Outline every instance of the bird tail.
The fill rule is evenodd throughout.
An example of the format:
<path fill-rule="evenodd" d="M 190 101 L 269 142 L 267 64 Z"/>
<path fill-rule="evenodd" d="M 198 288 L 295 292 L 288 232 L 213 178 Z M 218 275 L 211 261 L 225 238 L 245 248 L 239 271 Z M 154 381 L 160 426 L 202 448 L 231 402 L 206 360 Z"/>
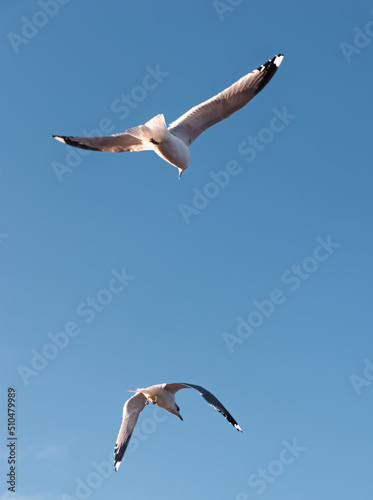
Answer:
<path fill-rule="evenodd" d="M 157 144 L 162 142 L 166 136 L 167 132 L 167 128 L 163 114 L 158 114 L 150 120 L 143 125 L 131 128 L 125 131 L 134 137 L 135 137 L 145 142 L 151 142 Z"/>

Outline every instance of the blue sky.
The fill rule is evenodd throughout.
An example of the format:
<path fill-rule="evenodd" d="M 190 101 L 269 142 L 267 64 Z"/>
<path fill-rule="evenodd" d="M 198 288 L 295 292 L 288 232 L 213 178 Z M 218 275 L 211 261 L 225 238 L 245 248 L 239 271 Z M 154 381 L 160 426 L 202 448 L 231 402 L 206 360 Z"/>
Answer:
<path fill-rule="evenodd" d="M 0 23 L 2 114 L 0 250 L 1 282 L 1 500 L 107 499 L 120 496 L 130 500 L 208 498 L 242 500 L 371 498 L 373 361 L 371 302 L 372 264 L 372 105 L 373 4 L 369 2 L 315 2 L 311 4 L 237 1 L 90 2 L 22 0 L 3 2 Z M 286 57 L 270 84 L 244 109 L 202 134 L 191 147 L 191 165 L 179 182 L 176 169 L 151 152 L 127 154 L 88 153 L 54 142 L 51 134 L 82 135 L 100 127 L 113 134 L 163 113 L 168 124 L 193 106 L 215 94 L 282 51 Z M 194 391 L 182 391 L 176 396 L 184 421 L 148 406 L 140 417 L 136 435 L 117 474 L 112 471 L 112 454 L 128 390 L 163 382 L 190 382 L 207 388 L 224 403 L 245 432 L 238 433 Z M 7 492 L 8 459 L 6 401 L 8 386 L 16 389 L 17 440 L 16 495 Z M 122 103 L 130 95 L 131 107 Z"/>

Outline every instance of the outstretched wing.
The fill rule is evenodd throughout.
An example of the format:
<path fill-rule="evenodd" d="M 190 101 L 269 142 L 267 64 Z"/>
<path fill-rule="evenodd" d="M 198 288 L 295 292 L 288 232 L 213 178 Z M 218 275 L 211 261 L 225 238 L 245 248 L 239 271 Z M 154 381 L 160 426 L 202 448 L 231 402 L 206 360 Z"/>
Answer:
<path fill-rule="evenodd" d="M 186 388 L 193 388 L 197 390 L 208 403 L 225 417 L 237 430 L 242 432 L 242 430 L 236 421 L 228 411 L 216 397 L 208 391 L 200 386 L 191 384 L 175 383 L 165 384 L 165 389 L 174 394 L 181 389 Z"/>
<path fill-rule="evenodd" d="M 175 121 L 171 123 L 168 128 L 170 132 L 184 141 L 188 146 L 205 130 L 215 124 L 228 117 L 248 103 L 256 94 L 260 92 L 273 76 L 277 70 L 283 59 L 283 54 L 279 54 L 269 61 L 252 72 L 248 74 L 226 89 L 208 100 L 192 108 Z"/>
<path fill-rule="evenodd" d="M 87 137 L 70 137 L 53 135 L 54 138 L 59 141 L 78 148 L 97 151 L 120 152 L 131 152 L 151 149 L 147 144 L 140 139 L 126 132 L 109 136 Z"/>
<path fill-rule="evenodd" d="M 137 393 L 127 401 L 123 408 L 123 415 L 122 424 L 117 437 L 114 453 L 114 466 L 116 471 L 117 471 L 127 447 L 141 411 L 145 408 L 146 398 L 142 393 Z"/>

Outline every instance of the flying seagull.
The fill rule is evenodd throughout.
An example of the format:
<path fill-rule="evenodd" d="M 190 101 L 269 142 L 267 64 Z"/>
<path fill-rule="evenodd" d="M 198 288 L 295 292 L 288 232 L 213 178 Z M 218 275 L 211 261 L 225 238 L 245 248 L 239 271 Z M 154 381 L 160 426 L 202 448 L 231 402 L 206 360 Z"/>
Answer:
<path fill-rule="evenodd" d="M 71 137 L 52 135 L 55 139 L 72 146 L 90 150 L 114 152 L 127 152 L 152 150 L 161 157 L 179 170 L 179 180 L 183 171 L 189 167 L 190 155 L 189 147 L 196 138 L 209 127 L 225 119 L 244 106 L 257 94 L 261 91 L 274 75 L 283 60 L 283 54 L 279 54 L 257 69 L 243 77 L 235 83 L 215 96 L 192 108 L 181 116 L 167 127 L 165 121 L 164 114 L 158 114 L 143 125 L 128 129 L 123 133 L 108 136 L 96 137 Z"/>
<path fill-rule="evenodd" d="M 129 392 L 137 393 L 124 404 L 122 424 L 117 439 L 114 452 L 115 456 L 114 461 L 115 470 L 118 470 L 123 457 L 140 414 L 144 408 L 150 401 L 160 407 L 176 415 L 182 420 L 179 407 L 175 401 L 175 395 L 177 391 L 186 388 L 195 388 L 209 404 L 223 415 L 238 431 L 242 431 L 239 425 L 218 399 L 205 389 L 197 385 L 181 383 L 163 383 Z"/>

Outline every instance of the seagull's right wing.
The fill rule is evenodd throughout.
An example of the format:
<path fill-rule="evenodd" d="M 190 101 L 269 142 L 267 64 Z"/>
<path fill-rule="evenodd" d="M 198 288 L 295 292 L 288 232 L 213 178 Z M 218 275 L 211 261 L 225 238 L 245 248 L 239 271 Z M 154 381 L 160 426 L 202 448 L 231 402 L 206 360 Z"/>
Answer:
<path fill-rule="evenodd" d="M 127 447 L 141 411 L 144 409 L 147 398 L 141 393 L 137 393 L 126 402 L 123 408 L 123 416 L 122 423 L 116 442 L 114 453 L 115 454 L 114 463 L 115 470 L 117 471 Z"/>
<path fill-rule="evenodd" d="M 126 132 L 109 136 L 79 137 L 70 137 L 53 135 L 54 138 L 59 141 L 78 148 L 97 151 L 120 152 L 129 152 L 147 150 L 152 148 L 140 139 Z"/>
<path fill-rule="evenodd" d="M 211 393 L 205 389 L 200 386 L 191 384 L 179 383 L 171 383 L 164 386 L 169 392 L 173 394 L 180 390 L 184 388 L 193 388 L 197 390 L 208 403 L 225 417 L 238 431 L 242 432 L 241 428 L 236 421 L 228 411 L 216 397 Z"/>
<path fill-rule="evenodd" d="M 248 103 L 255 95 L 261 91 L 274 75 L 283 60 L 283 54 L 279 54 L 257 69 L 250 73 L 244 76 L 235 83 L 215 96 L 204 102 L 192 108 L 170 124 L 168 128 L 170 132 L 184 141 L 188 146 L 205 130 L 215 124 L 228 117 Z"/>

